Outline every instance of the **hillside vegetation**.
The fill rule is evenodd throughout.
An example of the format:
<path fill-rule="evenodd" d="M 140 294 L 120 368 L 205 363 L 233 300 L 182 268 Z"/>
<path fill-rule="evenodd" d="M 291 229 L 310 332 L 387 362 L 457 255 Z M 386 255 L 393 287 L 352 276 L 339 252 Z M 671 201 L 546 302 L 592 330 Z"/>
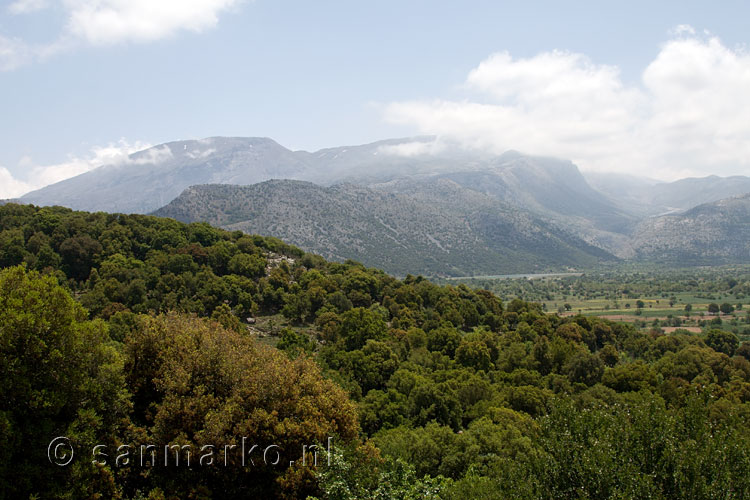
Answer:
<path fill-rule="evenodd" d="M 728 331 L 709 330 L 704 334 L 643 334 L 628 325 L 582 316 L 563 317 L 545 313 L 540 305 L 517 300 L 504 303 L 491 293 L 462 286 L 439 286 L 414 275 L 400 280 L 353 262 L 333 263 L 276 240 L 150 216 L 91 213 L 6 204 L 0 208 L 0 366 L 1 497 L 82 498 L 302 498 L 353 499 L 410 498 L 567 499 L 571 498 L 740 499 L 750 497 L 750 347 Z M 335 437 L 330 462 L 306 467 L 285 459 L 280 467 L 141 467 L 114 464 L 115 448 L 122 444 L 235 445 L 244 436 L 289 450 Z M 44 455 L 51 438 L 66 435 L 80 452 L 69 467 L 54 467 Z M 96 443 L 110 445 L 110 462 L 93 464 L 88 450 Z"/>

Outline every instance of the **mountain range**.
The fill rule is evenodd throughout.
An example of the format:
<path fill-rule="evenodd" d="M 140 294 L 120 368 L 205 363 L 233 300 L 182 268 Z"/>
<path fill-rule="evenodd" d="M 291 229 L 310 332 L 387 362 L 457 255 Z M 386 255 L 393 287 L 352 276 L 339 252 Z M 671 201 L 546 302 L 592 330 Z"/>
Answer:
<path fill-rule="evenodd" d="M 743 194 L 750 193 L 750 177 L 705 177 L 667 183 L 614 174 L 582 174 L 571 161 L 521 154 L 513 150 L 497 156 L 473 152 L 427 137 L 388 140 L 364 145 L 325 149 L 316 152 L 292 151 L 267 138 L 216 138 L 173 142 L 144 150 L 115 165 L 105 165 L 78 176 L 24 195 L 19 201 L 41 205 L 61 205 L 80 210 L 137 213 L 154 213 L 188 222 L 205 221 L 224 227 L 279 237 L 331 259 L 355 259 L 397 274 L 464 275 L 508 273 L 588 267 L 602 261 L 633 259 L 675 264 L 712 261 L 733 262 L 747 260 L 747 227 L 742 221 Z"/>

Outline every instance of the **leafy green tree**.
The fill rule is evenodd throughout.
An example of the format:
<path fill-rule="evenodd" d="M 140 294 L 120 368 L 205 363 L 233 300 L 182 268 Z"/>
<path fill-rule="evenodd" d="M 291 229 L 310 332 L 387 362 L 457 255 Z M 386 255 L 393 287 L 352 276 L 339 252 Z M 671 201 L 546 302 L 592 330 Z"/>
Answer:
<path fill-rule="evenodd" d="M 603 363 L 608 367 L 614 366 L 619 360 L 619 353 L 615 347 L 611 344 L 606 344 L 598 353 L 598 354 Z"/>
<path fill-rule="evenodd" d="M 399 365 L 399 356 L 384 342 L 369 339 L 361 350 L 351 352 L 349 361 L 353 378 L 359 384 L 364 394 L 372 389 L 383 388 L 390 377 L 395 372 Z"/>
<path fill-rule="evenodd" d="M 316 491 L 312 469 L 290 465 L 291 460 L 300 461 L 303 447 L 326 442 L 330 436 L 344 444 L 353 440 L 359 433 L 355 408 L 342 389 L 330 381 L 322 378 L 318 367 L 306 356 L 291 360 L 280 351 L 256 343 L 251 339 L 212 322 L 184 315 L 170 314 L 156 317 L 141 316 L 137 327 L 126 339 L 126 376 L 133 393 L 135 410 L 132 447 L 145 437 L 160 445 L 188 445 L 195 451 L 207 446 L 215 446 L 215 459 L 223 464 L 206 473 L 205 469 L 182 467 L 161 467 L 148 469 L 148 486 L 151 491 L 159 488 L 181 498 L 216 495 L 226 498 L 246 498 L 250 496 L 303 497 Z M 253 444 L 277 445 L 283 460 L 277 465 L 265 464 L 256 454 L 254 467 L 242 467 L 242 454 L 225 454 L 224 445 L 241 445 L 243 437 Z M 141 471 L 133 470 L 128 484 L 139 484 Z"/>
<path fill-rule="evenodd" d="M 735 352 L 736 355 L 741 356 L 750 361 L 750 342 L 743 342 Z"/>
<path fill-rule="evenodd" d="M 237 316 L 232 311 L 228 304 L 224 303 L 216 307 L 211 315 L 211 319 L 222 325 L 224 328 L 238 332 L 245 332 L 246 328 L 242 324 Z"/>
<path fill-rule="evenodd" d="M 285 317 L 297 323 L 304 323 L 312 314 L 312 303 L 308 294 L 300 289 L 293 288 L 285 297 L 285 304 L 281 311 Z M 299 285 L 293 285 L 298 287 Z"/>
<path fill-rule="evenodd" d="M 511 498 L 649 498 L 669 499 L 694 498 L 710 499 L 722 496 L 740 499 L 750 494 L 750 482 L 743 470 L 750 465 L 750 457 L 745 449 L 748 438 L 737 428 L 725 423 L 711 424 L 704 399 L 692 398 L 684 408 L 670 410 L 656 398 L 645 396 L 631 404 L 580 409 L 569 403 L 561 403 L 542 424 L 541 453 L 530 454 L 498 471 L 495 487 L 505 487 L 504 496 Z"/>
<path fill-rule="evenodd" d="M 655 386 L 657 381 L 655 372 L 649 365 L 640 360 L 630 363 L 617 365 L 611 368 L 606 369 L 602 377 L 602 383 L 606 386 L 620 392 L 638 391 L 651 388 Z"/>
<path fill-rule="evenodd" d="M 360 307 L 358 307 L 342 313 L 339 334 L 344 341 L 347 350 L 352 350 L 361 349 L 368 340 L 380 340 L 386 337 L 387 331 L 387 326 L 382 316 L 371 310 Z"/>
<path fill-rule="evenodd" d="M 449 327 L 441 327 L 429 333 L 427 339 L 427 348 L 431 351 L 440 352 L 450 357 L 454 357 L 456 350 L 460 344 L 461 340 L 461 336 L 455 328 Z"/>
<path fill-rule="evenodd" d="M 408 416 L 407 400 L 405 395 L 391 388 L 384 391 L 380 390 L 370 390 L 363 399 L 360 406 L 360 421 L 363 431 L 370 436 L 380 430 L 394 428 L 406 423 Z"/>
<path fill-rule="evenodd" d="M 410 410 L 410 415 L 416 425 L 424 425 L 432 421 L 454 429 L 458 428 L 461 416 L 461 406 L 455 394 L 445 385 L 429 382 L 424 384 L 417 385 L 410 391 L 408 403 Z"/>
<path fill-rule="evenodd" d="M 491 355 L 490 350 L 486 344 L 478 339 L 466 342 L 462 342 L 456 350 L 456 361 L 465 366 L 472 367 L 478 370 L 482 370 L 486 371 L 490 369 L 491 364 Z"/>
<path fill-rule="evenodd" d="M 323 468 L 320 474 L 321 494 L 316 497 L 309 497 L 309 500 L 440 500 L 443 492 L 451 482 L 443 477 L 434 478 L 417 475 L 413 466 L 402 460 L 382 459 L 372 445 L 366 445 L 356 448 L 350 447 L 336 448 L 330 457 L 331 466 Z M 326 455 L 326 461 L 330 456 Z"/>
<path fill-rule="evenodd" d="M 716 351 L 732 356 L 739 346 L 739 339 L 733 333 L 717 329 L 712 329 L 707 333 L 705 343 L 710 347 Z"/>
<path fill-rule="evenodd" d="M 292 358 L 295 358 L 302 353 L 312 353 L 315 348 L 315 344 L 311 341 L 309 337 L 301 333 L 296 332 L 290 328 L 284 328 L 281 333 L 281 337 L 276 347 L 281 350 L 289 353 Z"/>
<path fill-rule="evenodd" d="M 101 244 L 96 240 L 85 234 L 66 239 L 60 244 L 59 253 L 62 258 L 62 263 L 68 274 L 72 278 L 80 281 L 88 278 L 91 268 L 97 263 L 97 259 L 102 250 Z"/>
<path fill-rule="evenodd" d="M 119 493 L 112 482 L 113 474 L 109 467 L 97 468 L 92 465 L 86 453 L 97 443 L 114 445 L 121 430 L 119 425 L 129 409 L 122 369 L 122 359 L 116 347 L 109 341 L 106 326 L 101 320 L 87 321 L 87 312 L 51 277 L 44 277 L 18 266 L 0 271 L 0 380 L 0 485 L 0 498 L 80 498 L 99 495 L 114 496 Z M 51 465 L 46 455 L 49 443 L 58 436 L 67 436 L 79 457 L 69 468 Z"/>
<path fill-rule="evenodd" d="M 23 232 L 19 229 L 9 229 L 0 232 L 0 267 L 9 267 L 20 264 L 23 262 L 27 252 L 25 248 Z"/>
<path fill-rule="evenodd" d="M 353 308 L 353 304 L 347 297 L 344 293 L 339 290 L 327 295 L 327 303 L 331 305 L 335 308 L 338 313 L 343 313 Z"/>
<path fill-rule="evenodd" d="M 563 339 L 575 342 L 581 342 L 584 337 L 586 332 L 585 329 L 578 324 L 574 322 L 570 322 L 562 325 L 557 328 L 555 334 Z"/>
<path fill-rule="evenodd" d="M 732 313 L 733 311 L 734 313 L 734 306 L 732 306 L 732 304 L 726 302 L 721 304 L 720 309 L 722 313 L 727 315 Z"/>
<path fill-rule="evenodd" d="M 251 255 L 242 253 L 233 256 L 228 263 L 228 269 L 231 273 L 251 278 L 255 278 L 263 275 L 265 271 L 266 261 L 260 256 L 255 254 Z"/>
<path fill-rule="evenodd" d="M 580 351 L 570 359 L 567 365 L 567 371 L 571 382 L 578 382 L 590 386 L 600 381 L 604 371 L 604 363 L 599 356 Z"/>

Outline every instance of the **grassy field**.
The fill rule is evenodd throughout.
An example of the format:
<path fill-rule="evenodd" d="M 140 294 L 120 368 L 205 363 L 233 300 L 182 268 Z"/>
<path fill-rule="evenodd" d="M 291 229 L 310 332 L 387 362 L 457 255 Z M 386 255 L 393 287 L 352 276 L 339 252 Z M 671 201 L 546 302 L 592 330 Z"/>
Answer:
<path fill-rule="evenodd" d="M 447 282 L 454 285 L 465 284 L 471 287 L 488 289 L 507 301 L 517 298 L 541 303 L 547 312 L 565 315 L 582 314 L 629 322 L 643 329 L 659 328 L 668 333 L 678 328 L 699 332 L 707 328 L 719 328 L 733 332 L 743 339 L 750 341 L 750 266 L 727 266 L 668 270 L 623 268 L 588 271 L 578 275 L 525 277 L 485 277 L 454 279 Z M 734 310 L 728 314 L 709 312 L 709 304 L 730 304 Z"/>

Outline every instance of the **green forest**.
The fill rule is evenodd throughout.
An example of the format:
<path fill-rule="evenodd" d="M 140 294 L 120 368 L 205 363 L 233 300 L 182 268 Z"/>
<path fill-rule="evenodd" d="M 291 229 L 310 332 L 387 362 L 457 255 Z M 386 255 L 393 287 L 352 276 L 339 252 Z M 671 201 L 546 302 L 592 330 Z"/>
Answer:
<path fill-rule="evenodd" d="M 398 279 L 355 262 L 330 262 L 275 239 L 150 216 L 90 213 L 9 203 L 0 208 L 0 499 L 222 499 L 267 498 L 304 499 L 750 499 L 750 346 L 733 331 L 708 322 L 699 331 L 647 329 L 569 310 L 563 315 L 536 297 L 501 299 L 491 291 L 460 284 L 438 285 L 416 275 Z M 213 465 L 162 463 L 149 454 L 118 461 L 119 450 L 137 450 L 146 444 L 200 450 L 207 446 L 221 447 Z M 241 447 L 243 441 L 278 447 L 282 459 L 273 464 L 257 459 L 251 467 L 225 447 Z M 75 455 L 63 466 L 49 458 L 52 440 L 66 436 Z M 731 298 L 733 308 L 749 293 L 741 279 Z M 308 451 L 317 444 L 320 458 Z"/>

